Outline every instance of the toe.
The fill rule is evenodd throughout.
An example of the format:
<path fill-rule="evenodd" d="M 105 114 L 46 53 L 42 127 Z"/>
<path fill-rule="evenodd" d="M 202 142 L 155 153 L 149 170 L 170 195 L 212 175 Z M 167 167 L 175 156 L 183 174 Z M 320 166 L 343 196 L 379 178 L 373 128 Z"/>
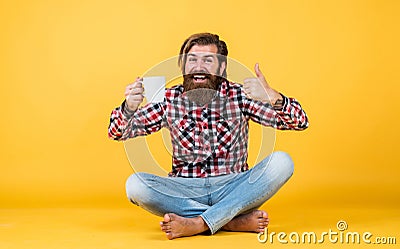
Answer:
<path fill-rule="evenodd" d="M 256 232 L 260 233 L 264 233 L 264 229 L 266 228 L 258 228 Z"/>
<path fill-rule="evenodd" d="M 173 214 L 168 214 L 168 213 L 164 215 L 164 222 L 165 222 L 167 223 L 171 221 L 171 215 Z"/>
<path fill-rule="evenodd" d="M 172 240 L 174 238 L 171 232 L 166 232 L 166 235 L 169 240 Z"/>
<path fill-rule="evenodd" d="M 268 218 L 268 213 L 265 211 L 261 211 L 262 213 L 262 217 L 266 219 Z"/>
<path fill-rule="evenodd" d="M 163 225 L 162 228 L 163 231 L 170 231 L 171 230 L 171 226 L 169 225 Z"/>

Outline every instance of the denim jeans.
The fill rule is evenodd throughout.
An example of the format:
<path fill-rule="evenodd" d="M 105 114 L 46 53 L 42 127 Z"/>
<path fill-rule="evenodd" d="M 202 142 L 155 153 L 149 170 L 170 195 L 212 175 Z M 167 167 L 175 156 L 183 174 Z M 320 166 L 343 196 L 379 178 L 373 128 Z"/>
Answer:
<path fill-rule="evenodd" d="M 137 173 L 130 176 L 126 183 L 126 189 L 129 200 L 133 203 L 156 215 L 162 216 L 167 213 L 173 213 L 185 217 L 196 217 L 201 216 L 213 234 L 238 215 L 249 212 L 258 208 L 266 201 L 273 196 L 290 177 L 293 173 L 293 163 L 289 155 L 283 152 L 274 152 L 251 169 L 245 172 L 213 177 L 201 178 L 163 177 L 145 173 Z"/>

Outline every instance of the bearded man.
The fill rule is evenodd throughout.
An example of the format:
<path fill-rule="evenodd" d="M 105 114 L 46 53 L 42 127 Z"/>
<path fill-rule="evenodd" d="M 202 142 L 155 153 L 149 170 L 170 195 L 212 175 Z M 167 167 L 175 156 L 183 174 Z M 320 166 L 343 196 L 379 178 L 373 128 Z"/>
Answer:
<path fill-rule="evenodd" d="M 131 175 L 126 182 L 126 190 L 128 198 L 131 202 L 154 214 L 164 217 L 160 223 L 161 229 L 169 239 L 200 234 L 205 232 L 213 234 L 220 230 L 231 231 L 263 232 L 269 222 L 268 213 L 260 209 L 261 205 L 274 195 L 293 174 L 293 163 L 289 155 L 284 152 L 274 152 L 250 169 L 247 163 L 248 151 L 248 122 L 251 120 L 262 125 L 282 130 L 305 130 L 308 126 L 308 118 L 297 100 L 286 96 L 270 87 L 260 69 L 258 64 L 254 65 L 256 77 L 245 79 L 243 84 L 228 82 L 226 73 L 228 49 L 225 42 L 219 39 L 218 35 L 207 33 L 199 33 L 188 37 L 180 48 L 179 61 L 184 80 L 182 84 L 166 89 L 164 101 L 139 107 L 143 100 L 143 86 L 141 77 L 126 87 L 124 103 L 112 111 L 108 133 L 110 138 L 121 141 L 138 136 L 144 136 L 158 131 L 162 128 L 167 128 L 170 132 L 173 149 L 171 170 L 167 177 L 163 177 L 141 172 Z"/>

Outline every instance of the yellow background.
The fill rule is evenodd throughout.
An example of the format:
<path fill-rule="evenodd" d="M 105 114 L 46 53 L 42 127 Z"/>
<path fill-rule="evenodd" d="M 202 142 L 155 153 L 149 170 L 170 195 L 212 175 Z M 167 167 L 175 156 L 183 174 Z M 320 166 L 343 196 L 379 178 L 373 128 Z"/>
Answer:
<path fill-rule="evenodd" d="M 126 201 L 124 190 L 125 179 L 132 173 L 122 144 L 107 139 L 107 130 L 110 111 L 122 102 L 125 86 L 157 63 L 178 53 L 181 44 L 190 34 L 205 31 L 216 33 L 227 42 L 230 56 L 250 68 L 258 61 L 272 87 L 299 100 L 309 116 L 310 128 L 303 132 L 277 132 L 276 150 L 284 150 L 291 154 L 295 163 L 295 174 L 278 195 L 271 200 L 270 210 L 292 222 L 293 226 L 300 223 L 313 227 L 319 222 L 312 218 L 315 212 L 297 213 L 296 207 L 304 206 L 303 210 L 317 210 L 331 224 L 342 218 L 350 220 L 356 213 L 360 228 L 379 218 L 391 222 L 389 227 L 375 222 L 376 232 L 386 228 L 386 235 L 398 235 L 399 211 L 399 125 L 399 23 L 400 1 L 361 0 L 309 1 L 176 1 L 121 1 L 70 0 L 66 1 L 16 0 L 0 2 L 0 65 L 1 137 L 0 160 L 0 214 L 3 224 L 17 224 L 18 213 L 13 213 L 15 208 L 128 207 L 129 212 L 141 212 Z M 112 228 L 123 230 L 132 228 L 120 227 L 115 220 Z M 17 234 L 18 226 L 10 232 Z M 378 212 L 371 216 L 369 209 Z M 0 230 L 9 231 L 3 225 Z"/>

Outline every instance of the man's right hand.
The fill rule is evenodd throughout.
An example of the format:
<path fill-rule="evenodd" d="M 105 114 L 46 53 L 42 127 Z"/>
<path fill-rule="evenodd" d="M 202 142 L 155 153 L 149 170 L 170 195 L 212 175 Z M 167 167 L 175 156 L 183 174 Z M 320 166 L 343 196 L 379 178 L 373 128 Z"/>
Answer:
<path fill-rule="evenodd" d="M 125 90 L 126 106 L 127 107 L 129 111 L 133 112 L 137 110 L 138 106 L 142 103 L 144 98 L 143 93 L 144 91 L 142 82 L 144 78 L 137 77 L 134 83 L 128 85 Z"/>

